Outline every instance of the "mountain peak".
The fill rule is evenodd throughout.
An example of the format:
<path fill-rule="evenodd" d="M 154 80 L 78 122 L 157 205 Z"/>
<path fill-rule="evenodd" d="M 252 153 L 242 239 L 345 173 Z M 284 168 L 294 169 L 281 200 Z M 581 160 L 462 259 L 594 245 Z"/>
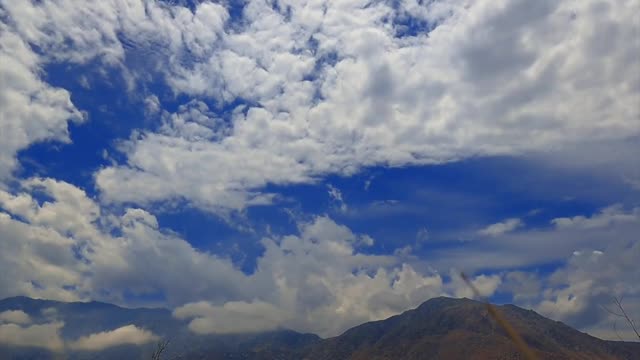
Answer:
<path fill-rule="evenodd" d="M 426 306 L 442 305 L 449 306 L 453 305 L 470 304 L 482 304 L 482 302 L 464 297 L 463 298 L 459 298 L 443 296 L 439 296 L 437 297 L 431 298 L 425 301 L 417 307 L 420 308 Z"/>
<path fill-rule="evenodd" d="M 426 301 L 416 308 L 384 320 L 370 322 L 354 327 L 340 336 L 325 340 L 316 346 L 307 360 L 334 359 L 471 359 L 522 358 L 517 348 L 501 327 L 487 311 L 485 303 L 465 298 L 436 297 Z M 640 354 L 640 343 L 628 343 L 605 341 L 578 331 L 562 323 L 548 319 L 531 310 L 527 310 L 514 305 L 495 305 L 501 315 L 514 327 L 533 351 L 541 359 L 632 359 L 633 354 Z"/>
<path fill-rule="evenodd" d="M 339 336 L 323 340 L 312 334 L 303 334 L 290 330 L 279 330 L 261 333 L 222 335 L 198 335 L 188 331 L 188 322 L 174 319 L 168 309 L 129 309 L 102 302 L 78 302 L 68 303 L 19 296 L 0 300 L 0 311 L 22 309 L 38 324 L 49 321 L 42 310 L 56 308 L 56 316 L 65 323 L 60 333 L 65 341 L 130 325 L 143 329 L 170 341 L 175 350 L 189 349 L 186 354 L 180 354 L 181 358 L 236 359 L 328 360 L 427 359 L 473 359 L 522 358 L 514 344 L 489 314 L 483 302 L 465 298 L 436 297 L 426 301 L 416 308 L 384 320 L 368 322 L 350 329 Z M 511 324 L 540 359 L 640 359 L 640 343 L 630 343 L 605 341 L 580 332 L 562 323 L 548 319 L 532 311 L 508 304 L 496 306 L 504 318 Z M 153 342 L 141 346 L 120 347 L 95 358 L 142 358 L 154 347 Z M 43 359 L 42 352 L 34 352 L 34 357 L 26 356 L 29 352 L 23 349 L 16 350 L 0 346 L 0 354 L 18 354 L 21 359 Z M 13 359 L 12 355 L 1 358 Z"/>

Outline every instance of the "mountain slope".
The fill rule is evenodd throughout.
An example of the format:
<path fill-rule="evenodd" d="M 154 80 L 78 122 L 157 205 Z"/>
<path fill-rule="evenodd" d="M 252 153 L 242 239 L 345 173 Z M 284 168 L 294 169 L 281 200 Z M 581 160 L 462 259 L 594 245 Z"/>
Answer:
<path fill-rule="evenodd" d="M 308 360 L 373 359 L 517 359 L 523 358 L 506 334 L 488 314 L 483 303 L 466 299 L 441 298 L 430 299 L 417 308 L 385 320 L 366 323 L 351 329 L 337 337 L 325 340 L 312 346 L 303 357 Z M 540 359 L 640 359 L 640 343 L 629 343 L 605 341 L 580 332 L 564 324 L 547 319 L 534 312 L 511 305 L 498 306 L 503 316 L 512 324 Z"/>
<path fill-rule="evenodd" d="M 427 301 L 417 308 L 385 320 L 370 322 L 352 328 L 339 336 L 323 340 L 312 334 L 303 334 L 289 330 L 281 330 L 250 334 L 218 335 L 196 335 L 189 331 L 187 322 L 175 319 L 167 309 L 128 309 L 100 302 L 71 303 L 16 297 L 0 301 L 0 313 L 9 310 L 22 310 L 30 316 L 30 323 L 26 326 L 64 320 L 64 326 L 59 330 L 64 341 L 71 341 L 83 336 L 131 325 L 147 330 L 170 342 L 165 358 L 226 360 L 231 359 L 260 360 L 342 360 L 386 359 L 393 360 L 434 359 L 522 359 L 521 355 L 508 337 L 487 312 L 483 303 L 467 299 L 435 298 Z M 534 312 L 511 305 L 497 306 L 502 315 L 512 324 L 540 359 L 640 359 L 640 343 L 604 341 L 580 332 L 562 323 L 550 320 Z M 156 342 L 148 342 L 142 345 L 119 345 L 99 351 L 65 351 L 65 359 L 149 359 Z M 0 359 L 48 359 L 59 358 L 56 353 L 37 347 L 8 346 L 0 341 Z"/>
<path fill-rule="evenodd" d="M 124 308 L 109 303 L 95 302 L 63 302 L 48 300 L 34 299 L 26 297 L 12 297 L 0 301 L 0 312 L 8 310 L 21 310 L 28 314 L 36 324 L 49 321 L 54 317 L 65 321 L 65 326 L 61 329 L 63 338 L 71 339 L 97 332 L 111 330 L 131 324 L 147 329 L 157 334 L 168 335 L 174 335 L 176 330 L 185 326 L 185 322 L 176 320 L 168 309 L 156 308 L 138 308 L 134 309 Z"/>
<path fill-rule="evenodd" d="M 289 330 L 278 330 L 252 334 L 210 335 L 196 335 L 187 328 L 188 322 L 174 318 L 170 310 L 158 308 L 153 309 L 145 308 L 129 309 L 106 303 L 96 302 L 64 302 L 34 299 L 26 297 L 12 297 L 0 301 L 0 312 L 20 310 L 29 315 L 30 323 L 19 325 L 24 328 L 28 326 L 48 324 L 59 321 L 65 322 L 59 334 L 66 343 L 87 335 L 108 331 L 130 325 L 149 331 L 160 338 L 170 341 L 165 358 L 202 358 L 215 360 L 234 359 L 268 359 L 270 354 L 275 354 L 280 358 L 290 358 L 294 352 L 321 339 L 315 334 L 303 334 Z M 141 345 L 122 345 L 110 347 L 99 351 L 72 351 L 67 348 L 64 352 L 65 358 L 74 359 L 149 359 L 156 344 L 155 340 Z M 46 349 L 30 346 L 13 346 L 3 343 L 0 335 L 0 360 L 11 359 L 57 359 L 60 355 Z M 0 319 L 0 327 L 4 323 Z"/>

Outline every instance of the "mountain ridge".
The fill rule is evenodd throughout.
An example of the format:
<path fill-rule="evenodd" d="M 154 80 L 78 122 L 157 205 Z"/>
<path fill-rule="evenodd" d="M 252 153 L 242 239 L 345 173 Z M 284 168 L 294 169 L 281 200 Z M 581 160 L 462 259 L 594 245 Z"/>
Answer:
<path fill-rule="evenodd" d="M 338 336 L 323 339 L 314 334 L 305 334 L 285 329 L 259 333 L 216 335 L 197 335 L 188 331 L 188 321 L 175 319 L 168 308 L 128 308 L 104 302 L 65 302 L 19 296 L 0 300 L 0 312 L 8 310 L 21 310 L 31 316 L 36 324 L 47 320 L 42 314 L 45 309 L 53 307 L 66 324 L 61 330 L 63 339 L 70 339 L 131 324 L 150 331 L 172 342 L 166 358 L 179 355 L 183 358 L 232 359 L 332 360 L 397 359 L 522 359 L 521 355 L 504 332 L 487 312 L 485 304 L 471 299 L 440 297 L 429 299 L 415 308 L 382 320 L 366 322 L 348 329 Z M 533 311 L 510 304 L 496 306 L 501 313 L 517 330 L 537 355 L 542 359 L 640 359 L 640 343 L 607 341 L 576 330 L 561 322 L 549 319 Z M 78 352 L 69 355 L 70 359 L 106 359 L 116 357 L 126 359 L 148 358 L 156 343 L 149 343 L 143 346 L 121 346 L 91 354 Z M 11 354 L 0 359 L 44 359 L 42 350 L 3 347 L 0 342 L 0 353 Z"/>
<path fill-rule="evenodd" d="M 523 358 L 502 328 L 491 317 L 486 310 L 486 304 L 474 300 L 439 297 L 425 301 L 417 307 L 386 319 L 364 323 L 347 330 L 341 335 L 323 340 L 310 351 L 304 360 L 347 359 L 474 359 Z M 548 319 L 532 310 L 527 310 L 511 304 L 495 305 L 500 312 L 517 330 L 540 359 L 640 359 L 640 343 L 630 342 L 615 342 L 600 339 L 579 331 L 561 322 Z"/>

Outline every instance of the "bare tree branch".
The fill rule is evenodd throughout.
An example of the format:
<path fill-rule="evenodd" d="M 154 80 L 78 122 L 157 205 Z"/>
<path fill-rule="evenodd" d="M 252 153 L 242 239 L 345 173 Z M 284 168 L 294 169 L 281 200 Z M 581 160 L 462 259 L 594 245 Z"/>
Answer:
<path fill-rule="evenodd" d="M 162 359 L 162 355 L 166 350 L 169 343 L 169 340 L 160 340 L 157 344 L 156 348 L 153 352 L 151 358 L 153 360 L 160 360 Z"/>
<path fill-rule="evenodd" d="M 621 300 L 614 296 L 614 300 L 617 306 L 621 312 L 624 318 L 631 327 L 638 338 L 639 340 L 640 338 L 640 334 L 637 329 L 634 322 L 633 321 L 627 314 L 623 306 L 622 305 Z"/>
<path fill-rule="evenodd" d="M 622 297 L 619 298 L 614 296 L 613 299 L 619 312 L 614 311 L 602 305 L 600 306 L 610 314 L 623 319 L 627 322 L 638 338 L 640 340 L 640 334 L 634 322 L 627 314 L 622 304 Z M 622 340 L 617 331 L 616 326 L 616 322 L 614 319 L 614 331 L 619 339 Z"/>
<path fill-rule="evenodd" d="M 620 314 L 610 309 L 603 305 L 600 305 L 602 309 L 609 313 L 610 314 L 614 315 L 618 317 L 624 317 L 624 315 L 622 314 Z"/>

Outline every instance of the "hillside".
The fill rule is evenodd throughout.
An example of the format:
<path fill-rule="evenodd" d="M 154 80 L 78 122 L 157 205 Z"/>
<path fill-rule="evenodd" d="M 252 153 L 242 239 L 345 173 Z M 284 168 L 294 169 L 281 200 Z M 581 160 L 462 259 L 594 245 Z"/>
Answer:
<path fill-rule="evenodd" d="M 0 301 L 0 313 L 9 310 L 20 310 L 28 314 L 31 319 L 30 325 L 40 325 L 63 320 L 64 326 L 59 330 L 63 340 L 68 342 L 88 335 L 112 330 L 129 325 L 134 325 L 170 341 L 165 358 L 190 358 L 219 360 L 234 359 L 262 359 L 273 358 L 268 354 L 277 354 L 289 359 L 294 352 L 312 343 L 319 341 L 319 337 L 313 334 L 303 334 L 289 330 L 276 330 L 262 333 L 222 335 L 196 335 L 189 330 L 187 322 L 174 318 L 168 309 L 156 308 L 124 308 L 111 304 L 99 302 L 64 302 L 34 299 L 26 297 L 12 297 Z M 138 346 L 132 345 L 123 345 L 111 347 L 98 351 L 81 351 L 65 350 L 63 358 L 76 359 L 149 359 L 157 343 L 153 341 Z M 0 340 L 0 360 L 19 359 L 25 360 L 38 359 L 59 359 L 55 353 L 41 348 L 26 346 L 8 346 Z"/>
<path fill-rule="evenodd" d="M 261 360 L 274 359 L 287 360 L 394 359 L 522 359 L 521 355 L 504 332 L 489 315 L 483 303 L 467 299 L 437 298 L 428 300 L 417 308 L 385 320 L 370 322 L 351 328 L 338 337 L 322 339 L 312 334 L 303 334 L 289 330 L 279 330 L 262 333 L 229 335 L 195 335 L 188 330 L 186 322 L 174 319 L 168 309 L 128 309 L 101 302 L 71 303 L 15 297 L 0 301 L 0 311 L 20 310 L 28 314 L 32 325 L 50 323 L 52 314 L 65 325 L 60 329 L 61 338 L 68 341 L 91 334 L 131 325 L 148 330 L 162 338 L 171 340 L 165 358 L 226 360 L 231 359 Z M 640 359 L 640 343 L 605 341 L 578 331 L 562 323 L 548 319 L 530 310 L 526 310 L 513 305 L 497 306 L 502 315 L 513 325 L 540 359 Z M 97 351 L 64 351 L 67 359 L 149 359 L 156 342 L 149 342 L 142 345 L 121 345 Z M 23 346 L 8 346 L 0 342 L 0 359 L 42 359 L 57 358 L 55 353 L 42 348 Z"/>
<path fill-rule="evenodd" d="M 337 337 L 324 340 L 307 352 L 305 360 L 370 359 L 521 359 L 521 355 L 506 334 L 489 315 L 483 303 L 467 299 L 454 299 L 441 297 L 428 300 L 417 308 L 385 320 L 366 323 L 351 329 Z M 526 310 L 513 305 L 497 306 L 502 315 L 513 325 L 536 354 L 542 359 L 640 359 L 640 343 L 629 343 L 605 341 L 578 331 L 562 323 L 548 319 L 530 310 Z"/>

